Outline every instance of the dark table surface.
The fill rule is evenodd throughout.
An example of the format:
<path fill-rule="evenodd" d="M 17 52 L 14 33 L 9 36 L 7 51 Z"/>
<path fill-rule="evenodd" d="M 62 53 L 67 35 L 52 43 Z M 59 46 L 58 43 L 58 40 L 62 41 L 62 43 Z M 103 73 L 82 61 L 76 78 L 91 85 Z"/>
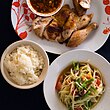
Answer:
<path fill-rule="evenodd" d="M 27 90 L 23 90 L 17 89 L 9 85 L 4 79 L 0 73 L 0 110 L 24 110 L 49 110 L 49 109 L 46 103 L 43 92 L 43 83 L 42 83 L 38 86 L 32 89 Z M 15 32 L 12 25 L 11 20 L 11 6 L 12 0 L 0 0 L 0 57 L 7 46 L 16 41 L 20 39 Z M 110 62 L 110 37 L 109 37 L 105 44 L 97 51 L 96 52 L 100 54 L 104 57 Z M 52 61 L 60 55 L 49 53 L 47 51 L 48 57 L 49 55 L 50 65 Z"/>

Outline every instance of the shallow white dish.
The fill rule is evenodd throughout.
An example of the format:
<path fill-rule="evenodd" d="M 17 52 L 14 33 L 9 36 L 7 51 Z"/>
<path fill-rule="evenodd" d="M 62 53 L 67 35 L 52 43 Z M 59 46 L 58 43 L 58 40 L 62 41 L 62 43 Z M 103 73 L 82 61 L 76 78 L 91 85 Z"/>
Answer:
<path fill-rule="evenodd" d="M 27 40 L 20 40 L 18 41 L 17 41 L 9 45 L 5 50 L 2 55 L 1 60 L 1 65 L 0 66 L 2 75 L 7 82 L 12 86 L 16 88 L 23 89 L 28 89 L 38 86 L 41 82 L 42 84 L 42 82 L 46 76 L 49 65 L 49 61 L 48 56 L 44 49 L 35 42 Z M 4 64 L 4 60 L 7 54 L 11 54 L 9 53 L 13 52 L 13 50 L 22 45 L 30 45 L 33 49 L 38 51 L 43 57 L 45 65 L 39 77 L 38 81 L 35 82 L 35 83 L 24 85 L 20 85 L 16 83 L 15 82 L 9 75 L 9 74 Z"/>
<path fill-rule="evenodd" d="M 98 29 L 93 31 L 89 36 L 82 44 L 75 48 L 70 48 L 65 46 L 65 44 L 60 44 L 55 42 L 51 42 L 46 40 L 43 40 L 36 36 L 34 32 L 32 30 L 31 25 L 32 21 L 36 15 L 33 14 L 29 9 L 25 1 L 26 0 L 13 0 L 11 10 L 11 16 L 12 24 L 14 28 L 14 29 L 20 38 L 26 40 L 31 40 L 36 42 L 42 46 L 45 50 L 52 53 L 61 54 L 70 50 L 83 49 L 94 51 L 98 50 L 106 41 L 109 35 L 110 16 L 105 12 L 105 7 L 107 6 L 103 4 L 103 0 L 92 0 L 91 7 L 87 12 L 88 14 L 90 13 L 94 13 L 94 18 L 93 16 L 92 22 L 97 22 L 99 26 Z M 72 9 L 73 5 L 72 0 L 65 0 L 64 4 L 69 4 L 71 7 Z"/>
<path fill-rule="evenodd" d="M 44 85 L 43 90 L 44 88 L 44 93 L 45 99 L 47 103 L 51 110 L 67 110 L 67 108 L 63 105 L 65 104 L 61 103 L 60 99 L 59 99 L 55 90 L 55 86 L 57 81 L 57 79 L 62 70 L 69 65 L 72 61 L 87 62 L 99 69 L 101 71 L 103 78 L 105 82 L 105 92 L 103 96 L 99 102 L 92 110 L 108 110 L 109 107 L 110 109 L 110 98 L 109 100 L 110 94 L 110 85 L 109 87 L 110 81 L 110 71 L 109 73 L 110 69 L 110 65 L 108 61 L 100 55 L 94 52 L 83 50 L 74 50 L 67 52 L 63 54 L 54 60 L 50 66 L 46 77 L 44 81 Z"/>

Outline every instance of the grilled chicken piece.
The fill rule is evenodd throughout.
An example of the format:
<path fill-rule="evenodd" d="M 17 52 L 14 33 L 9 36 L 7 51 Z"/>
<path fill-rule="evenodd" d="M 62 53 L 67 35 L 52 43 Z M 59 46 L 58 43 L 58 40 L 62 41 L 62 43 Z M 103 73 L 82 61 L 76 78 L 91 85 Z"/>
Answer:
<path fill-rule="evenodd" d="M 43 33 L 45 28 L 52 20 L 52 18 L 50 17 L 45 18 L 41 17 L 37 17 L 32 23 L 32 27 L 34 31 L 37 36 L 42 38 Z"/>
<path fill-rule="evenodd" d="M 63 29 L 62 36 L 64 40 L 64 41 L 70 37 L 73 31 L 77 30 L 77 22 L 79 21 L 79 17 L 73 12 L 71 13 L 70 14 L 70 15 L 66 23 L 64 24 Z"/>
<path fill-rule="evenodd" d="M 64 24 L 68 18 L 70 13 L 71 13 L 72 10 L 71 10 L 69 5 L 67 4 L 65 5 L 64 5 L 58 13 L 53 16 L 55 20 L 56 19 L 57 20 L 59 27 L 63 27 Z"/>
<path fill-rule="evenodd" d="M 83 8 L 79 3 L 80 3 L 80 0 L 72 0 L 73 2 L 73 4 L 78 15 L 81 16 L 85 14 L 87 10 L 88 9 Z"/>
<path fill-rule="evenodd" d="M 78 30 L 87 26 L 90 22 L 93 16 L 93 14 L 86 15 L 80 16 L 82 17 L 77 16 L 74 12 L 72 12 L 69 17 L 63 28 L 62 36 L 63 36 L 64 41 L 69 38 L 74 31 Z"/>
<path fill-rule="evenodd" d="M 86 27 L 91 21 L 93 17 L 93 14 L 87 14 L 89 15 L 84 15 L 81 17 L 80 18 L 79 23 L 77 23 L 78 30 L 79 29 L 81 29 Z"/>
<path fill-rule="evenodd" d="M 88 36 L 91 32 L 93 30 L 97 28 L 98 27 L 97 23 L 94 22 L 89 25 L 84 29 L 76 31 L 73 33 L 67 44 L 68 47 L 76 47 L 82 43 Z"/>
<path fill-rule="evenodd" d="M 62 28 L 68 18 L 70 13 L 71 13 L 72 10 L 70 9 L 69 5 L 65 4 L 67 5 L 64 5 L 58 13 L 53 16 L 52 15 L 53 21 L 48 25 L 47 25 L 45 30 L 43 34 L 43 38 L 44 36 L 47 40 L 54 41 L 63 42 L 62 35 L 61 36 L 62 30 Z"/>
<path fill-rule="evenodd" d="M 57 21 L 54 19 L 48 26 L 47 25 L 43 34 L 43 38 L 44 37 L 48 40 L 52 41 L 56 41 L 61 42 L 62 37 L 61 34 L 62 30 L 58 25 Z"/>

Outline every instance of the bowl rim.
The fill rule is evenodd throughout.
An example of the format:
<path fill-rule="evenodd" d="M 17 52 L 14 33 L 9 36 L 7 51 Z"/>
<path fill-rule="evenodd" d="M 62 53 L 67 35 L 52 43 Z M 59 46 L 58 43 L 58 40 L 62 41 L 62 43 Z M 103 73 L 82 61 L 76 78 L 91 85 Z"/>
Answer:
<path fill-rule="evenodd" d="M 39 16 L 46 17 L 51 16 L 55 14 L 61 9 L 64 4 L 64 0 L 61 0 L 61 3 L 59 7 L 54 11 L 50 13 L 41 13 L 36 11 L 32 6 L 30 2 L 30 0 L 26 0 L 26 2 L 30 10 L 35 14 Z"/>
<path fill-rule="evenodd" d="M 33 41 L 27 40 L 18 40 L 20 41 L 16 41 L 11 44 L 7 47 L 6 48 L 2 54 L 0 63 L 1 73 L 3 77 L 6 81 L 7 82 L 12 86 L 19 89 L 30 89 L 35 87 L 42 83 L 45 78 L 46 77 L 49 66 L 49 58 L 45 50 L 37 43 Z M 34 45 L 42 51 L 39 51 L 43 53 L 43 57 L 44 56 L 46 57 L 44 58 L 46 62 L 46 67 L 44 69 L 46 70 L 44 74 L 42 79 L 40 80 L 38 81 L 40 82 L 36 82 L 32 84 L 28 85 L 19 85 L 9 80 L 9 79 L 6 75 L 4 70 L 4 66 L 3 62 L 4 64 L 4 59 L 7 53 L 10 52 L 12 51 L 10 50 L 14 51 L 12 50 L 14 49 L 18 46 L 23 44 L 30 45 L 32 45 L 30 44 Z M 12 49 L 10 49 L 11 47 Z M 13 47 L 14 46 L 16 47 Z"/>

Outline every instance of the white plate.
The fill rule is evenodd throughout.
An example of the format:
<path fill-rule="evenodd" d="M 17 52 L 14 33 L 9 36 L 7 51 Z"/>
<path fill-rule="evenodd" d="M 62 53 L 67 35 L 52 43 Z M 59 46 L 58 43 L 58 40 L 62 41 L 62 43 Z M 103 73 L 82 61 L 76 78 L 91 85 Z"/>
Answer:
<path fill-rule="evenodd" d="M 36 36 L 34 32 L 32 31 L 31 26 L 32 20 L 33 20 L 35 16 L 29 9 L 26 4 L 25 0 L 13 0 L 12 5 L 11 12 L 11 16 L 12 24 L 14 28 L 14 29 L 18 35 L 21 39 L 25 39 L 34 41 L 38 43 L 47 51 L 52 53 L 61 54 L 70 50 L 80 49 L 84 49 L 94 51 L 98 50 L 106 41 L 108 37 L 110 30 L 110 17 L 105 11 L 105 7 L 108 6 L 103 4 L 103 0 L 92 0 L 91 8 L 86 12 L 88 13 L 94 13 L 94 18 L 93 16 L 92 22 L 94 21 L 98 23 L 99 27 L 96 31 L 93 31 L 85 41 L 80 45 L 76 48 L 70 48 L 65 46 L 65 44 L 60 44 L 55 42 L 51 42 L 46 40 L 43 40 Z M 73 7 L 72 2 L 72 0 L 65 0 L 65 4 L 69 4 L 72 8 Z"/>
<path fill-rule="evenodd" d="M 44 81 L 44 85 L 43 90 L 44 88 L 44 94 L 46 101 L 48 105 L 51 110 L 67 110 L 67 108 L 63 105 L 65 104 L 61 103 L 60 99 L 59 99 L 55 90 L 55 87 L 57 79 L 62 70 L 69 65 L 72 61 L 87 62 L 93 65 L 98 68 L 101 72 L 103 76 L 105 83 L 105 92 L 103 96 L 97 105 L 91 110 L 108 110 L 109 107 L 110 109 L 110 65 L 105 58 L 104 58 L 100 55 L 94 52 L 83 50 L 74 50 L 67 52 L 58 57 L 53 62 L 50 66 L 46 77 Z"/>

